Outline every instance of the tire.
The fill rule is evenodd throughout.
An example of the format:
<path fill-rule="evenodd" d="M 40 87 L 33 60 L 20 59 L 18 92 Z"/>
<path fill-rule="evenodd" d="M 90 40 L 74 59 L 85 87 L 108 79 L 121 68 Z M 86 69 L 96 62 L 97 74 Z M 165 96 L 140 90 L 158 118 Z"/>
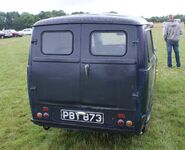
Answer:
<path fill-rule="evenodd" d="M 143 129 L 141 131 L 143 135 L 146 131 L 147 133 L 148 128 L 148 126 L 151 116 L 151 110 L 150 112 L 147 116 L 146 121 L 145 121 Z"/>
<path fill-rule="evenodd" d="M 43 126 L 44 130 L 49 130 L 51 128 L 48 126 Z"/>
<path fill-rule="evenodd" d="M 144 128 L 143 126 L 142 132 L 144 133 L 148 131 L 148 123 L 149 122 L 145 123 Z"/>

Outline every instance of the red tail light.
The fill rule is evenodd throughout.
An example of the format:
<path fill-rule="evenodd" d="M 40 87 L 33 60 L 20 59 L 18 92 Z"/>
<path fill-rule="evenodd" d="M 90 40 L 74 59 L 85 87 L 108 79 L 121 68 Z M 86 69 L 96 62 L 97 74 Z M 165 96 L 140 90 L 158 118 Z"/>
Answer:
<path fill-rule="evenodd" d="M 49 114 L 48 113 L 44 113 L 43 116 L 44 118 L 48 118 L 49 116 Z"/>
<path fill-rule="evenodd" d="M 124 125 L 124 121 L 121 119 L 119 119 L 117 123 L 119 127 L 120 126 L 123 126 Z"/>
<path fill-rule="evenodd" d="M 49 110 L 49 108 L 47 107 L 42 107 L 42 111 L 44 112 L 48 112 Z"/>
<path fill-rule="evenodd" d="M 121 114 L 118 114 L 118 118 L 121 119 L 125 118 L 125 115 L 123 113 L 119 113 Z"/>

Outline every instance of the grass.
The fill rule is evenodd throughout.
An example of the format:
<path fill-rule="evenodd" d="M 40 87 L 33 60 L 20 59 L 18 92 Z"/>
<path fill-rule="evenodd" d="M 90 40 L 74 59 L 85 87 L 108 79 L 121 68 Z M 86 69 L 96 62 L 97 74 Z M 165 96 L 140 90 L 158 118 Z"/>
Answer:
<path fill-rule="evenodd" d="M 31 115 L 29 105 L 27 91 L 26 70 L 28 54 L 28 48 L 30 37 L 4 39 L 0 40 L 0 149 L 5 150 L 25 150 L 30 149 L 35 150 L 39 150 L 43 149 L 48 150 L 70 149 L 91 150 L 97 149 L 98 150 L 104 149 L 109 150 L 109 149 L 144 150 L 152 149 L 171 150 L 180 150 L 185 149 L 185 42 L 185 36 L 181 39 L 180 46 L 180 53 L 182 66 L 179 70 L 175 67 L 169 70 L 166 66 L 166 49 L 165 44 L 162 38 L 162 30 L 160 25 L 156 25 L 153 32 L 154 41 L 157 49 L 158 63 L 158 67 L 156 85 L 156 93 L 151 120 L 150 122 L 148 131 L 142 136 L 130 136 L 115 134 L 88 132 L 68 132 L 62 129 L 53 128 L 48 131 L 43 130 L 41 127 L 34 125 L 30 122 Z M 173 58 L 173 65 L 175 62 Z"/>

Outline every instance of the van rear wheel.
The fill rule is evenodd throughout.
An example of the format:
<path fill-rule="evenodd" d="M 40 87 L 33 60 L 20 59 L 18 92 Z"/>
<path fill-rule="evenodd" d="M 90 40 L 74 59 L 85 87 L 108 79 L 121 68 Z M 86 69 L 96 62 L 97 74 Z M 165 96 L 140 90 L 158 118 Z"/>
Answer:
<path fill-rule="evenodd" d="M 145 123 L 145 124 L 138 134 L 139 135 L 143 135 L 146 131 L 147 133 L 148 127 L 148 123 Z"/>
<path fill-rule="evenodd" d="M 49 130 L 51 128 L 48 126 L 44 126 L 43 127 L 45 130 Z"/>
<path fill-rule="evenodd" d="M 143 133 L 147 132 L 148 128 L 148 123 L 146 123 L 143 128 L 142 131 Z"/>
<path fill-rule="evenodd" d="M 146 122 L 145 120 L 144 125 L 140 133 L 140 135 L 144 134 L 146 131 L 147 133 L 149 121 L 151 116 L 151 112 L 150 112 L 147 117 Z"/>

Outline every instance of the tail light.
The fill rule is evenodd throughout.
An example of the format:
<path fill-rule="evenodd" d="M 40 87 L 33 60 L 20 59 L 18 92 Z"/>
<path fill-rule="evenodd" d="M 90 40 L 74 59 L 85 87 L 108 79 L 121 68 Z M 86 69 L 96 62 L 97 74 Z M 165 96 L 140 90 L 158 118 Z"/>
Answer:
<path fill-rule="evenodd" d="M 49 108 L 47 107 L 42 107 L 42 111 L 44 112 L 48 112 L 49 110 Z"/>
<path fill-rule="evenodd" d="M 129 120 L 127 122 L 126 120 L 126 125 L 127 127 L 131 127 L 133 124 L 133 122 Z"/>
<path fill-rule="evenodd" d="M 118 114 L 118 118 L 121 119 L 125 118 L 125 115 L 123 113 L 119 113 L 121 114 Z"/>
<path fill-rule="evenodd" d="M 48 113 L 44 113 L 43 116 L 44 118 L 48 118 L 49 116 L 49 114 Z"/>
<path fill-rule="evenodd" d="M 42 118 L 42 113 L 38 112 L 36 116 L 38 117 L 36 118 Z"/>
<path fill-rule="evenodd" d="M 123 126 L 124 125 L 124 121 L 121 119 L 119 119 L 117 123 L 118 126 Z"/>
<path fill-rule="evenodd" d="M 40 119 L 41 118 L 49 118 L 49 112 L 48 114 L 49 108 L 47 107 L 42 107 L 41 110 L 41 112 L 36 113 L 36 115 L 35 116 Z"/>

